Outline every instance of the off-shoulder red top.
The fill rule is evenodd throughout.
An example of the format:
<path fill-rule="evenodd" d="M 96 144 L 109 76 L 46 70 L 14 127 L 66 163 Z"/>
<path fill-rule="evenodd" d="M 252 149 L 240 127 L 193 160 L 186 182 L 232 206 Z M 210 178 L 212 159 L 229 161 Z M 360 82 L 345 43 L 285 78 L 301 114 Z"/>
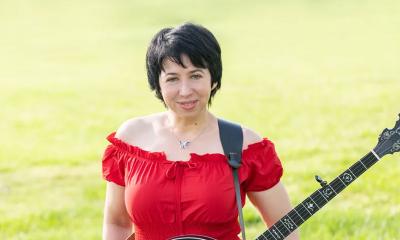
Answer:
<path fill-rule="evenodd" d="M 227 162 L 225 155 L 218 153 L 200 155 L 192 153 L 189 161 L 169 161 L 164 152 L 150 152 L 124 142 L 115 137 L 115 132 L 106 137 L 110 143 L 105 151 L 102 162 L 103 177 L 107 180 L 125 187 L 125 202 L 128 213 L 135 227 L 136 240 L 164 240 L 176 236 L 192 234 L 208 236 L 221 240 L 237 240 L 240 232 L 233 180 L 232 171 Z M 282 166 L 276 153 L 272 142 L 265 138 L 261 141 L 250 145 L 242 152 L 242 165 L 239 169 L 239 177 L 243 205 L 246 192 L 267 190 L 278 183 L 282 175 Z"/>

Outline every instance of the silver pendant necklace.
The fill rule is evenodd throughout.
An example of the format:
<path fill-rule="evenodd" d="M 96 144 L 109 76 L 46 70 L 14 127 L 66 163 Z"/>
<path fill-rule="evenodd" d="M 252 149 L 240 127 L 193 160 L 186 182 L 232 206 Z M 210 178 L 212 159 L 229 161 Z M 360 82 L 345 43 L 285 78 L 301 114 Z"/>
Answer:
<path fill-rule="evenodd" d="M 192 141 L 188 141 L 178 140 L 179 141 L 180 149 L 184 150 L 185 149 L 188 147 L 191 142 Z"/>
<path fill-rule="evenodd" d="M 185 150 L 189 148 L 189 147 L 193 142 L 195 140 L 203 134 L 208 127 L 208 121 L 205 126 L 203 128 L 193 139 L 189 140 L 182 140 L 178 139 L 178 138 L 173 132 L 171 128 L 171 132 L 178 141 L 179 147 L 181 150 Z"/>

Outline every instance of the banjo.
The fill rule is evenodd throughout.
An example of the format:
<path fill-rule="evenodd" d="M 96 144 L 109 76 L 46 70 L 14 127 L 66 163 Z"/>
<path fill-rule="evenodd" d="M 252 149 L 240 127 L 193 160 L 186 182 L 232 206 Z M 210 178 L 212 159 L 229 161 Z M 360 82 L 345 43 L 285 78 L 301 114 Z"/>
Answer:
<path fill-rule="evenodd" d="M 379 138 L 378 143 L 373 150 L 372 150 L 329 183 L 316 176 L 316 181 L 320 183 L 321 187 L 299 204 L 262 234 L 255 239 L 257 240 L 282 240 L 295 230 L 313 215 L 317 212 L 331 200 L 360 176 L 364 173 L 384 156 L 388 154 L 392 154 L 400 151 L 400 118 L 392 129 L 384 129 Z M 210 237 L 197 235 L 186 235 L 172 238 L 168 240 L 216 240 Z M 134 234 L 133 234 L 126 240 L 134 240 Z"/>

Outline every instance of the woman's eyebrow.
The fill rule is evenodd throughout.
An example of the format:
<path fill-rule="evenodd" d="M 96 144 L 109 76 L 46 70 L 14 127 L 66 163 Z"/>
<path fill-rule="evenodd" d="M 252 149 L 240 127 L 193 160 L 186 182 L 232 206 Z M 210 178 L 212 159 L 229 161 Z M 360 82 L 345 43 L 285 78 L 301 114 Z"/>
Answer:
<path fill-rule="evenodd" d="M 196 68 L 198 69 L 194 69 L 190 71 L 189 70 L 189 74 L 196 73 L 194 72 L 199 72 L 203 73 L 203 70 L 200 68 Z M 170 75 L 175 75 L 173 76 L 178 75 L 179 75 L 178 73 L 174 72 L 165 72 L 166 77 L 167 76 Z"/>
<path fill-rule="evenodd" d="M 169 73 L 165 72 L 165 75 L 179 75 L 177 73 L 173 72 L 167 72 Z"/>
<path fill-rule="evenodd" d="M 197 69 L 192 70 L 188 73 L 193 73 L 198 71 L 203 73 L 203 70 L 201 68 L 197 68 Z"/>

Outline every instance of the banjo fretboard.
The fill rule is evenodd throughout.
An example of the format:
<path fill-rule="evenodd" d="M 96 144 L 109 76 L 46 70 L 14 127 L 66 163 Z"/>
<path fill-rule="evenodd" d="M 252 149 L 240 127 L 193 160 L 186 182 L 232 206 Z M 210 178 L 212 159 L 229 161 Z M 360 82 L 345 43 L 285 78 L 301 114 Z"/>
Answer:
<path fill-rule="evenodd" d="M 277 222 L 256 239 L 259 240 L 282 240 L 301 225 L 309 218 L 321 209 L 325 205 L 367 170 L 376 163 L 380 158 L 372 151 L 350 167 L 328 184 L 322 183 L 323 187 L 317 190 Z"/>

